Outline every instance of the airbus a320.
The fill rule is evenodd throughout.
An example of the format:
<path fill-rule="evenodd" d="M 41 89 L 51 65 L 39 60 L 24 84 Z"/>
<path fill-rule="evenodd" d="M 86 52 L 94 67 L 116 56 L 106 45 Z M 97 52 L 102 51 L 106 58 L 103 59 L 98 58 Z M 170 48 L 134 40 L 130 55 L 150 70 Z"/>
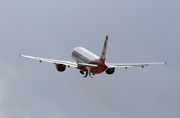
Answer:
<path fill-rule="evenodd" d="M 86 49 L 82 47 L 76 47 L 73 51 L 71 55 L 73 62 L 71 61 L 67 61 L 50 59 L 44 58 L 36 57 L 20 54 L 20 57 L 24 57 L 34 59 L 39 61 L 40 62 L 47 62 L 54 63 L 56 67 L 57 71 L 61 72 L 65 71 L 66 67 L 66 66 L 71 67 L 69 66 L 74 67 L 80 70 L 79 72 L 83 75 L 85 74 L 84 78 L 88 76 L 88 73 L 91 78 L 92 78 L 91 74 L 96 75 L 94 74 L 99 74 L 104 72 L 109 75 L 114 73 L 116 67 L 123 67 L 127 69 L 127 68 L 131 67 L 135 67 L 139 66 L 143 68 L 144 68 L 144 66 L 154 65 L 161 64 L 165 64 L 166 66 L 166 62 L 150 63 L 106 63 L 106 53 L 108 38 L 108 36 L 106 36 L 102 52 L 101 56 L 99 57 Z"/>

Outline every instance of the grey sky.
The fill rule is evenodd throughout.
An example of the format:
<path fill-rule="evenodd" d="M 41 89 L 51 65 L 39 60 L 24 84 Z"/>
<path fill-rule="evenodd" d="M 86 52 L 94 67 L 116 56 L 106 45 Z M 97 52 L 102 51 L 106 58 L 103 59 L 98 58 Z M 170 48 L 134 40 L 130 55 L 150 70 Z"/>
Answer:
<path fill-rule="evenodd" d="M 7 118 L 57 118 L 61 117 L 66 118 L 79 118 L 83 117 L 88 118 L 98 118 L 102 117 L 107 118 L 112 117 L 117 118 L 121 117 L 126 118 L 161 118 L 179 118 L 180 116 L 180 54 L 179 50 L 180 36 L 180 0 L 145 0 L 125 0 L 119 1 L 98 0 L 94 1 L 82 0 L 74 1 L 68 0 L 64 1 L 56 0 L 1 0 L 0 5 L 0 66 L 0 117 Z M 95 75 L 93 79 L 90 78 L 84 79 L 77 69 L 68 67 L 64 73 L 59 73 L 55 68 L 53 64 L 45 63 L 40 63 L 34 60 L 18 57 L 20 53 L 35 56 L 65 60 L 71 60 L 71 53 L 74 48 L 78 46 L 82 46 L 100 56 L 106 34 L 109 35 L 109 39 L 107 51 L 107 62 L 162 62 L 167 61 L 167 66 L 161 65 L 145 67 L 144 69 L 140 68 L 116 68 L 115 73 L 109 76 L 104 73 L 99 75 Z"/>

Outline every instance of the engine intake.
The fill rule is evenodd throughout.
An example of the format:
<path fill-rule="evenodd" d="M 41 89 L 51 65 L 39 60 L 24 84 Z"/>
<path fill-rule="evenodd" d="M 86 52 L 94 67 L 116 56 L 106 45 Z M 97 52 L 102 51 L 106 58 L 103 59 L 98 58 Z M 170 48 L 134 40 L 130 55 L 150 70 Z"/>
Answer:
<path fill-rule="evenodd" d="M 56 69 L 60 72 L 61 72 L 65 71 L 66 67 L 66 65 L 60 64 L 56 64 Z"/>
<path fill-rule="evenodd" d="M 105 71 L 107 75 L 108 73 L 109 75 L 114 73 L 115 69 L 116 68 L 109 68 Z"/>

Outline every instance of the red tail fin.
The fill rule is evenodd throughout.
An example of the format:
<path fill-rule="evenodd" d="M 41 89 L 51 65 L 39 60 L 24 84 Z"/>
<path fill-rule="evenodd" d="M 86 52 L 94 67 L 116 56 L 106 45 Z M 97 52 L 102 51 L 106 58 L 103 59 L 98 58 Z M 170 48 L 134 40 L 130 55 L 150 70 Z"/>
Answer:
<path fill-rule="evenodd" d="M 107 35 L 104 43 L 104 45 L 100 59 L 103 63 L 105 63 L 106 55 L 106 51 L 108 39 L 108 37 Z"/>

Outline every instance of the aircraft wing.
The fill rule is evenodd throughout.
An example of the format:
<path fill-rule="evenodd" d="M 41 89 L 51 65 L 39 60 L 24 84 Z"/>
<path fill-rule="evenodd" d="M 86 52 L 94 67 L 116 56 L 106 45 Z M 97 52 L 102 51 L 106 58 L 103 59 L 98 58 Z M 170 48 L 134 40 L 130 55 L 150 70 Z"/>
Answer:
<path fill-rule="evenodd" d="M 156 63 L 107 63 L 108 67 L 109 68 L 122 67 L 126 67 L 124 68 L 130 67 L 134 67 L 141 66 L 143 69 L 144 66 L 155 65 L 162 64 L 166 65 L 166 62 L 160 62 Z"/>
<path fill-rule="evenodd" d="M 73 67 L 78 67 L 78 64 L 70 61 L 57 60 L 44 58 L 36 57 L 25 55 L 20 54 L 20 57 L 24 57 L 33 59 L 37 60 L 41 62 L 44 61 L 44 62 L 48 62 L 56 64 L 62 64 Z M 96 66 L 96 67 L 99 65 L 89 64 L 83 63 L 79 63 L 79 65 L 90 66 Z"/>

